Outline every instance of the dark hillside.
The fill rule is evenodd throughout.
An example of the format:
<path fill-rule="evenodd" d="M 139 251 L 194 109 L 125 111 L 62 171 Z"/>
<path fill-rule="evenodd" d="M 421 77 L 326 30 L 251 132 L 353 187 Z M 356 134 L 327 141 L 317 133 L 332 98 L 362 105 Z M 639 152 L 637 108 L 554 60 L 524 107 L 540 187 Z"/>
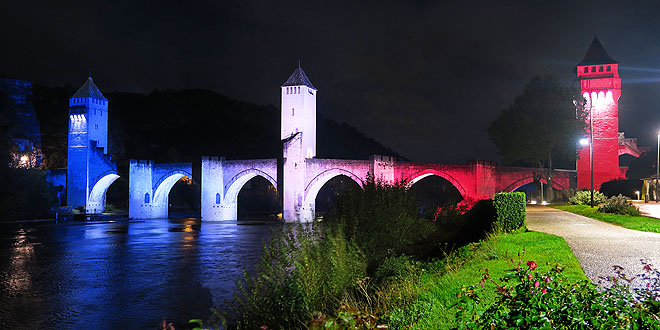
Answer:
<path fill-rule="evenodd" d="M 215 155 L 232 159 L 273 158 L 281 156 L 280 129 L 280 110 L 273 105 L 261 106 L 234 100 L 211 91 L 201 90 L 184 90 L 180 91 L 156 91 L 146 94 L 115 92 L 103 94 L 109 99 L 110 143 L 113 157 L 123 163 L 130 159 L 152 159 L 158 162 L 177 162 L 186 161 L 199 162 L 201 155 Z M 48 168 L 66 167 L 66 156 L 68 99 L 77 89 L 69 87 L 47 87 L 34 85 L 34 106 L 41 121 L 42 141 Z M 333 158 L 366 159 L 373 154 L 400 156 L 395 152 L 363 134 L 345 123 L 340 124 L 319 115 L 317 119 L 317 149 L 319 158 Z"/>

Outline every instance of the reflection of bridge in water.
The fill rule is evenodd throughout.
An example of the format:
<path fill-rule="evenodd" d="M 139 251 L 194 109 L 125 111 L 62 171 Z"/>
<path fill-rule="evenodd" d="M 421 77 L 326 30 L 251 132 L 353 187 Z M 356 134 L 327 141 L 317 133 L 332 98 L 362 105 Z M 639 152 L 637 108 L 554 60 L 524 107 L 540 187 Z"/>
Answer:
<path fill-rule="evenodd" d="M 215 157 L 203 157 L 201 173 L 201 220 L 237 220 L 238 194 L 249 180 L 257 176 L 265 178 L 280 192 L 283 210 L 283 219 L 287 221 L 311 221 L 315 215 L 316 197 L 323 186 L 334 177 L 344 175 L 361 186 L 370 178 L 386 183 L 406 182 L 409 186 L 429 176 L 438 176 L 450 182 L 464 198 L 480 199 L 491 198 L 495 192 L 512 191 L 535 180 L 535 170 L 530 168 L 502 167 L 489 162 L 475 161 L 462 165 L 453 165 L 396 161 L 393 157 L 374 155 L 368 160 L 316 159 L 316 89 L 299 66 L 281 88 L 281 136 L 283 143 L 283 157 L 279 159 L 231 160 Z M 107 154 L 107 101 L 90 78 L 70 100 L 69 155 L 67 174 L 67 204 L 73 206 L 84 205 L 88 213 L 99 213 L 103 211 L 107 188 L 117 179 L 116 166 Z M 174 184 L 183 176 L 192 177 L 192 163 L 156 164 L 152 161 L 131 160 L 129 171 L 129 217 L 135 219 L 166 218 L 168 214 L 168 195 Z M 570 188 L 570 171 L 556 170 L 552 184 L 558 189 Z"/>

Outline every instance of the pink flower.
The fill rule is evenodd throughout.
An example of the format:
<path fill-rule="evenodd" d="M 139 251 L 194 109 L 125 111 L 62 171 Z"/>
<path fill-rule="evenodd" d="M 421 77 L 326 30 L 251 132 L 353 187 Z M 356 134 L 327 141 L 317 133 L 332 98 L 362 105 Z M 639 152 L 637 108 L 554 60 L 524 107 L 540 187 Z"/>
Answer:
<path fill-rule="evenodd" d="M 528 278 L 530 281 L 533 277 L 532 274 L 528 274 Z"/>
<path fill-rule="evenodd" d="M 537 264 L 533 261 L 529 261 L 528 260 L 527 265 L 531 271 L 532 270 L 533 270 L 537 268 Z"/>
<path fill-rule="evenodd" d="M 539 281 L 535 281 L 534 283 L 534 287 L 537 287 L 537 289 L 540 285 Z"/>
<path fill-rule="evenodd" d="M 543 293 L 547 293 L 547 289 L 545 288 L 540 291 Z"/>
<path fill-rule="evenodd" d="M 551 282 L 550 278 L 545 278 L 545 283 L 550 283 Z"/>

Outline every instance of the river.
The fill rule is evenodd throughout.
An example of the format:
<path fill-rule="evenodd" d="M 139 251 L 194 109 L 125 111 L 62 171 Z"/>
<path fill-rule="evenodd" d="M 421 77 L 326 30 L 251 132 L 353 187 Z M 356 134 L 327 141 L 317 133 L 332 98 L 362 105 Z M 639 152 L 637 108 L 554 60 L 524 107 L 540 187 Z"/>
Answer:
<path fill-rule="evenodd" d="M 241 278 L 243 266 L 253 270 L 261 254 L 262 242 L 270 237 L 270 230 L 277 230 L 281 226 L 274 222 L 202 222 L 197 219 L 159 219 L 141 221 L 61 222 L 29 222 L 0 224 L 0 329 L 157 329 L 160 320 L 165 319 L 181 324 L 192 318 L 207 318 L 212 306 L 221 304 L 230 297 L 235 287 L 235 281 Z"/>

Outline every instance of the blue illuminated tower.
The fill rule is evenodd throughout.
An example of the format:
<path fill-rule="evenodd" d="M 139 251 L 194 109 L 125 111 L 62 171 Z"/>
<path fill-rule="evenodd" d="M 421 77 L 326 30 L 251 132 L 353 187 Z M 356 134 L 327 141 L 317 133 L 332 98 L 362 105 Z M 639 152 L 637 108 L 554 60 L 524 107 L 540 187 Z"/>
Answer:
<path fill-rule="evenodd" d="M 116 164 L 112 162 L 108 154 L 108 101 L 102 94 L 90 76 L 83 86 L 69 99 L 69 120 L 68 143 L 67 172 L 67 205 L 77 208 L 83 205 L 88 213 L 102 213 L 105 203 L 105 193 L 110 184 L 116 180 Z"/>

